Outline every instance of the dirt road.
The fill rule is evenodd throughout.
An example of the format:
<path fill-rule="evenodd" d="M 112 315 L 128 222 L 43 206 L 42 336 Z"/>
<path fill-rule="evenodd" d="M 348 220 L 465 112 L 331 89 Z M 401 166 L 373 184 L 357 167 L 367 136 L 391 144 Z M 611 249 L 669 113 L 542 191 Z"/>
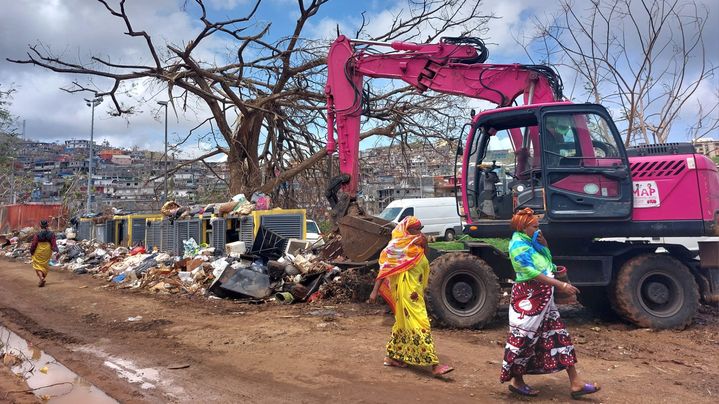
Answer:
<path fill-rule="evenodd" d="M 0 264 L 0 322 L 50 354 L 108 394 L 123 402 L 189 402 L 316 403 L 320 402 L 371 403 L 442 402 L 449 399 L 457 403 L 517 401 L 498 380 L 504 338 L 506 312 L 485 330 L 434 330 L 441 359 L 457 368 L 446 380 L 433 379 L 427 370 L 410 370 L 382 367 L 381 362 L 392 321 L 382 307 L 359 304 L 330 306 L 326 304 L 281 306 L 272 303 L 252 305 L 222 300 L 153 295 L 143 291 L 116 290 L 89 276 L 51 271 L 46 288 L 37 288 L 35 275 L 26 264 L 2 260 Z M 584 401 L 599 402 L 716 402 L 719 392 L 719 314 L 704 308 L 692 327 L 683 331 L 653 331 L 616 323 L 599 323 L 583 310 L 569 308 L 564 314 L 577 345 L 580 374 L 601 384 L 604 390 Z M 532 402 L 563 402 L 569 400 L 565 373 L 528 378 L 543 394 Z M 118 370 L 129 380 L 118 377 Z"/>

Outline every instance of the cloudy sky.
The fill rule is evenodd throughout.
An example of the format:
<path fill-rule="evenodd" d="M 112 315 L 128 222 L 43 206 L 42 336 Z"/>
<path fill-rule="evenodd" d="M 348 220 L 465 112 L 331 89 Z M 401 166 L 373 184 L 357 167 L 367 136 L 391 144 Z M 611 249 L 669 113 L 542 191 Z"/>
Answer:
<path fill-rule="evenodd" d="M 25 124 L 25 134 L 27 138 L 51 141 L 73 138 L 78 139 L 90 138 L 90 110 L 83 100 L 88 94 L 72 94 L 59 90 L 76 79 L 86 85 L 91 79 L 58 74 L 30 65 L 8 63 L 5 58 L 23 59 L 30 45 L 39 45 L 66 59 L 87 61 L 92 54 L 122 61 L 147 61 L 149 57 L 141 39 L 127 37 L 121 20 L 111 16 L 101 4 L 92 0 L 15 0 L 4 2 L 0 19 L 0 89 L 15 88 L 11 109 Z M 138 82 L 131 92 L 129 102 L 138 102 L 140 112 L 127 118 L 110 117 L 108 99 L 96 111 L 95 138 L 100 141 L 106 139 L 116 146 L 162 150 L 164 125 L 157 101 L 167 99 L 166 90 L 159 85 L 148 82 Z M 485 39 L 490 45 L 490 63 L 528 62 L 524 52 L 516 43 L 514 38 L 532 33 L 534 18 L 546 18 L 559 12 L 554 1 L 514 0 L 481 0 L 481 12 L 498 17 L 491 22 Z M 182 45 L 198 31 L 194 2 L 183 0 L 127 0 L 127 8 L 136 30 L 145 30 L 159 43 L 170 42 Z M 373 29 L 379 30 L 391 21 L 391 15 L 405 4 L 404 0 L 369 1 L 331 0 L 311 22 L 303 36 L 310 38 L 329 38 L 337 25 L 348 32 L 358 24 L 360 12 L 365 11 Z M 294 27 L 296 4 L 295 0 L 265 0 L 258 11 L 258 22 L 272 22 L 272 35 L 283 36 L 282 27 Z M 205 0 L 211 17 L 233 17 L 246 14 L 249 0 Z M 170 141 L 183 136 L 203 119 L 192 112 L 175 117 L 171 110 L 169 123 Z M 719 4 L 711 0 L 698 0 L 712 8 L 708 17 L 706 38 L 719 38 Z M 197 57 L 211 61 L 233 45 L 217 41 L 208 43 Z M 710 41 L 707 46 L 709 63 L 719 65 L 719 47 Z M 185 146 L 184 151 L 189 154 L 200 153 L 196 149 L 210 146 L 196 141 Z M 701 97 L 711 97 L 716 80 L 700 90 Z M 573 93 L 572 83 L 565 83 L 565 93 Z M 694 104 L 687 106 L 686 115 L 691 115 Z M 586 5 L 589 0 L 576 0 L 577 5 Z M 109 4 L 118 4 L 119 0 L 109 0 Z M 105 84 L 95 78 L 95 83 L 100 86 Z M 675 140 L 687 140 L 678 136 Z"/>

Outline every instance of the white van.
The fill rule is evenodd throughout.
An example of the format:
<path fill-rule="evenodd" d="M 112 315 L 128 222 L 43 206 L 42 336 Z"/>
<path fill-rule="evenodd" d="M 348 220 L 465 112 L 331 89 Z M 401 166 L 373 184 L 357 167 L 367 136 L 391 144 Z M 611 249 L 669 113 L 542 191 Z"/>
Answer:
<path fill-rule="evenodd" d="M 378 217 L 397 223 L 407 216 L 415 216 L 422 222 L 423 226 L 422 232 L 428 236 L 441 237 L 448 241 L 454 240 L 456 235 L 461 233 L 461 220 L 457 212 L 456 198 L 452 197 L 442 197 L 438 198 L 417 198 L 396 200 L 391 202 Z"/>

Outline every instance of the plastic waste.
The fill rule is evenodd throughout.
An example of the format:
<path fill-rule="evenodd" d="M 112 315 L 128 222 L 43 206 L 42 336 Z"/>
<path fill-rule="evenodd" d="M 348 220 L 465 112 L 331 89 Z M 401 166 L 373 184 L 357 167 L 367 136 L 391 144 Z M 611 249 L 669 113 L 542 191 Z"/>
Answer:
<path fill-rule="evenodd" d="M 184 252 L 183 257 L 186 258 L 191 258 L 198 254 L 200 249 L 198 244 L 197 243 L 194 239 L 195 238 L 191 238 L 187 240 L 183 240 L 183 250 Z"/>
<path fill-rule="evenodd" d="M 294 296 L 289 292 L 280 292 L 275 295 L 276 300 L 281 303 L 284 304 L 291 304 L 294 300 Z"/>
<path fill-rule="evenodd" d="M 229 264 L 224 258 L 221 258 L 211 263 L 211 265 L 213 269 L 213 275 L 215 278 L 219 278 L 222 274 Z"/>
<path fill-rule="evenodd" d="M 256 298 L 262 298 L 267 297 L 270 293 L 269 283 L 270 284 L 269 276 L 252 270 L 243 268 L 238 270 L 226 278 L 223 276 L 220 287 L 224 289 L 239 293 Z"/>
<path fill-rule="evenodd" d="M 249 269 L 256 272 L 264 274 L 267 274 L 268 271 L 266 266 L 265 265 L 262 260 L 258 259 L 259 260 L 255 260 L 250 266 Z"/>
<path fill-rule="evenodd" d="M 192 281 L 192 273 L 188 272 L 178 272 L 178 276 L 182 282 L 191 283 Z"/>
<path fill-rule="evenodd" d="M 247 200 L 244 194 L 240 193 L 235 195 L 231 198 L 232 201 L 241 203 L 243 204 L 247 202 Z"/>

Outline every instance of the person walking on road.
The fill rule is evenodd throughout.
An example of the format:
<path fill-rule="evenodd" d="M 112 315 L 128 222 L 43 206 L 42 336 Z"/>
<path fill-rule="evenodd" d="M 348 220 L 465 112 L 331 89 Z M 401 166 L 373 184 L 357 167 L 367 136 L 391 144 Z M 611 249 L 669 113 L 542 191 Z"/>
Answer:
<path fill-rule="evenodd" d="M 575 365 L 577 361 L 574 346 L 556 307 L 554 300 L 555 289 L 574 295 L 578 294 L 578 289 L 572 285 L 555 279 L 554 274 L 556 267 L 552 262 L 552 256 L 545 239 L 541 233 L 538 220 L 531 209 L 526 208 L 512 216 L 511 225 L 515 231 L 509 243 L 509 253 L 516 277 L 511 293 L 509 309 L 509 328 L 500 377 L 500 382 L 511 382 L 509 390 L 522 396 L 535 396 L 540 393 L 524 382 L 524 374 L 546 374 L 566 370 L 570 379 L 571 397 L 575 399 L 599 391 L 600 387 L 595 383 L 585 383 L 579 376 Z"/>
<path fill-rule="evenodd" d="M 44 287 L 46 282 L 46 277 L 48 272 L 49 264 L 53 252 L 58 252 L 58 248 L 56 242 L 56 238 L 53 232 L 48 230 L 48 222 L 45 220 L 41 220 L 40 225 L 41 231 L 34 236 L 30 250 L 32 257 L 32 266 L 39 278 L 38 287 Z"/>
<path fill-rule="evenodd" d="M 387 344 L 387 355 L 384 360 L 384 365 L 404 368 L 409 365 L 422 366 L 432 366 L 432 375 L 439 376 L 455 370 L 448 365 L 440 364 L 435 349 L 424 299 L 424 290 L 427 286 L 429 273 L 429 263 L 425 255 L 427 240 L 421 231 L 422 225 L 418 218 L 410 215 L 401 221 L 392 232 L 392 239 L 382 252 L 379 259 L 380 268 L 369 301 L 374 303 L 379 293 L 387 301 L 395 315 L 395 319 L 390 340 Z"/>

